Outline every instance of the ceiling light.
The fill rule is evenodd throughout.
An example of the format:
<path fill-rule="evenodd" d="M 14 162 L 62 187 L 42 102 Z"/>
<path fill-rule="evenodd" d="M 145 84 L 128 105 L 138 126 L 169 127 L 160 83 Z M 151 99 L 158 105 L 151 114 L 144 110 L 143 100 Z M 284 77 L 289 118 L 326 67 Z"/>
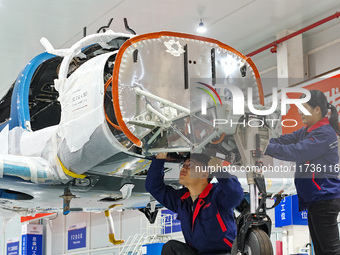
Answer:
<path fill-rule="evenodd" d="M 197 26 L 197 31 L 198 33 L 202 33 L 206 32 L 206 26 L 205 28 L 203 21 L 202 23 L 202 19 L 200 19 L 200 22 L 198 28 Z"/>

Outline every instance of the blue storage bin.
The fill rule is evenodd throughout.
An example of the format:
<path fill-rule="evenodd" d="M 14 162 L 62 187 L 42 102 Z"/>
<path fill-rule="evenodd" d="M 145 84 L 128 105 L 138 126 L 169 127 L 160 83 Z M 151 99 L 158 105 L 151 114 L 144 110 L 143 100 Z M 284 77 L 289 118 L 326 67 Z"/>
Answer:
<path fill-rule="evenodd" d="M 147 244 L 142 246 L 142 252 L 143 250 L 142 254 L 145 255 L 161 255 L 161 251 L 164 244 L 165 243 L 153 243 L 151 244 Z"/>

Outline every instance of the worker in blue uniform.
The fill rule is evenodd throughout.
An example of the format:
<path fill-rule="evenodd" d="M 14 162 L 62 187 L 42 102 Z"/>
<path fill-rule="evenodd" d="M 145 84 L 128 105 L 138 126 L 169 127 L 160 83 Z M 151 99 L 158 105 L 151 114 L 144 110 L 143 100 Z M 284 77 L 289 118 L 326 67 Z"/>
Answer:
<path fill-rule="evenodd" d="M 340 209 L 340 196 L 339 161 L 337 135 L 340 135 L 338 117 L 338 113 L 336 107 L 328 102 L 323 92 L 316 90 L 311 90 L 311 99 L 303 105 L 312 115 L 304 115 L 301 111 L 300 114 L 303 122 L 306 126 L 290 134 L 283 135 L 275 139 L 271 139 L 267 147 L 265 154 L 283 160 L 296 162 L 295 182 L 298 198 L 300 211 L 308 208 L 308 224 L 316 255 L 326 255 L 333 254 L 340 255 L 340 248 L 339 233 L 337 219 Z M 330 118 L 327 117 L 328 110 L 331 110 Z"/>
<path fill-rule="evenodd" d="M 237 178 L 227 173 L 223 173 L 215 174 L 219 182 L 213 184 L 209 182 L 209 172 L 204 170 L 209 163 L 210 157 L 203 154 L 193 154 L 185 160 L 181 167 L 179 181 L 184 187 L 177 190 L 170 186 L 164 184 L 164 165 L 167 153 L 160 153 L 153 159 L 146 178 L 146 190 L 160 203 L 172 211 L 178 214 L 178 218 L 181 222 L 182 231 L 185 239 L 185 243 L 174 240 L 170 240 L 163 246 L 162 255 L 226 254 L 230 253 L 233 241 L 236 235 L 236 226 L 233 212 L 233 208 L 240 204 L 243 198 L 243 191 Z M 195 174 L 191 170 L 195 169 Z M 196 171 L 198 169 L 202 169 L 202 171 Z"/>

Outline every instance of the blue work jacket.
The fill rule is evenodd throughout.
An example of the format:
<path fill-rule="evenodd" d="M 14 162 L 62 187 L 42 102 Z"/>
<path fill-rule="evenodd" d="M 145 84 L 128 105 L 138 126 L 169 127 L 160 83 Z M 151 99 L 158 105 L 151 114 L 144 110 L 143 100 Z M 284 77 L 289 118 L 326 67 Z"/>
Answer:
<path fill-rule="evenodd" d="M 182 231 L 186 242 L 200 254 L 209 254 L 226 253 L 231 251 L 232 244 L 236 235 L 236 226 L 233 212 L 233 208 L 240 204 L 243 198 L 243 191 L 236 177 L 232 177 L 229 173 L 224 173 L 226 178 L 218 178 L 218 183 L 210 183 L 202 192 L 194 203 L 187 188 L 183 188 L 176 190 L 172 187 L 164 184 L 164 166 L 165 160 L 159 159 L 153 159 L 147 175 L 146 184 L 146 190 L 160 203 L 172 211 L 178 214 L 178 218 L 181 222 Z"/>
<path fill-rule="evenodd" d="M 300 210 L 308 209 L 314 202 L 333 199 L 340 197 L 340 179 L 338 178 L 339 172 L 339 161 L 337 135 L 326 117 L 315 124 L 311 128 L 305 127 L 300 129 L 290 134 L 287 134 L 275 139 L 271 139 L 267 147 L 265 154 L 283 160 L 296 162 L 295 175 L 295 184 L 297 192 Z"/>

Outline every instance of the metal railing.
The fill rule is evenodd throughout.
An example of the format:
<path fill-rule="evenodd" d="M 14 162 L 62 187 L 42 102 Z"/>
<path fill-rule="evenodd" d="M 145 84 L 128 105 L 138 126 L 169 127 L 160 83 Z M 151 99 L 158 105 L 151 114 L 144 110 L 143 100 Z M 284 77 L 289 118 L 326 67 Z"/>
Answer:
<path fill-rule="evenodd" d="M 150 224 L 146 219 L 142 218 L 140 222 L 140 228 L 141 234 L 136 234 L 129 237 L 123 246 L 119 254 L 120 255 L 141 255 L 143 251 L 143 245 L 155 243 L 159 242 L 163 243 L 167 241 L 172 238 L 172 231 L 165 235 L 165 227 L 172 229 L 172 215 L 168 215 L 166 216 L 162 216 L 157 218 L 154 224 Z M 171 221 L 166 221 L 166 217 L 171 217 Z"/>

